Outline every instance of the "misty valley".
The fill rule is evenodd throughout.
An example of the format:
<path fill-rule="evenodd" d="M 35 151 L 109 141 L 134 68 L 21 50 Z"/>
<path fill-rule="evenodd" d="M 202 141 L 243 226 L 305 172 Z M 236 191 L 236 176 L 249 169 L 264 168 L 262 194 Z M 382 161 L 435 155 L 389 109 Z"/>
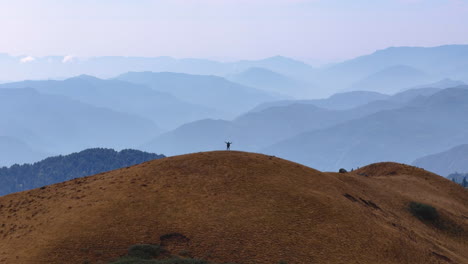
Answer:
<path fill-rule="evenodd" d="M 390 161 L 417 165 L 445 176 L 455 172 L 468 173 L 468 168 L 461 165 L 452 169 L 433 168 L 433 162 L 420 162 L 426 156 L 444 152 L 468 143 L 468 125 L 466 117 L 468 110 L 468 69 L 462 71 L 468 56 L 468 46 L 454 45 L 429 48 L 391 48 L 326 67 L 316 68 L 299 61 L 280 56 L 257 61 L 242 61 L 227 63 L 193 59 L 104 57 L 64 65 L 58 58 L 39 58 L 26 65 L 15 65 L 17 58 L 5 55 L 0 60 L 0 64 L 5 65 L 4 78 L 17 75 L 27 67 L 33 70 L 27 78 L 52 75 L 77 75 L 66 79 L 17 81 L 0 84 L 0 166 L 36 162 L 49 156 L 64 155 L 96 147 L 113 148 L 117 150 L 131 148 L 170 156 L 196 152 L 223 149 L 225 140 L 234 142 L 233 149 L 279 156 L 320 170 L 333 171 L 344 168 L 349 170 L 379 161 Z M 446 159 L 466 157 L 468 151 L 460 151 Z M 42 70 L 47 63 L 47 71 Z M 113 76 L 105 78 L 94 76 Z"/>

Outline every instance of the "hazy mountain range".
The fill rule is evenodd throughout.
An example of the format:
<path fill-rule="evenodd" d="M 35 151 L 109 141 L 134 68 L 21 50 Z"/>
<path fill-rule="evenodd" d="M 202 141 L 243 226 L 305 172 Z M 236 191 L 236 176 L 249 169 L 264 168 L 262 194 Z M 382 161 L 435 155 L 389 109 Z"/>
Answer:
<path fill-rule="evenodd" d="M 421 156 L 442 151 L 468 140 L 468 123 L 466 123 L 466 114 L 468 110 L 468 90 L 466 86 L 457 88 L 447 88 L 430 96 L 419 97 L 400 108 L 382 111 L 354 120 L 342 123 L 329 128 L 306 132 L 261 150 L 266 153 L 277 155 L 305 164 L 328 170 L 335 170 L 340 167 L 350 168 L 363 165 L 377 161 L 395 161 L 405 163 L 410 163 Z"/>
<path fill-rule="evenodd" d="M 296 97 L 313 96 L 317 88 L 313 83 L 297 80 L 287 76 L 264 68 L 254 67 L 240 73 L 228 76 L 228 79 L 245 85 L 258 88 L 272 93 Z"/>
<path fill-rule="evenodd" d="M 380 100 L 384 100 L 390 97 L 390 95 L 375 92 L 363 91 L 354 91 L 352 92 L 348 92 L 338 93 L 331 96 L 327 98 L 321 99 L 299 100 L 286 100 L 274 101 L 261 104 L 250 111 L 253 112 L 260 111 L 271 107 L 284 106 L 300 103 L 301 104 L 311 104 L 323 108 L 335 110 L 344 110 L 353 108 L 373 101 Z"/>
<path fill-rule="evenodd" d="M 446 78 L 468 82 L 468 45 L 447 45 L 428 48 L 416 47 L 393 47 L 322 68 L 315 68 L 300 61 L 284 57 L 278 56 L 260 60 L 244 60 L 233 62 L 220 62 L 202 59 L 176 59 L 169 57 L 143 58 L 139 57 L 94 57 L 85 59 L 68 56 L 56 56 L 36 58 L 29 56 L 11 56 L 4 54 L 0 56 L 0 66 L 4 69 L 0 75 L 0 80 L 10 80 L 63 78 L 85 74 L 96 76 L 102 78 L 110 78 L 130 71 L 137 72 L 147 71 L 158 72 L 173 72 L 200 75 L 213 75 L 230 78 L 244 84 L 249 84 L 257 88 L 263 88 L 267 85 L 269 91 L 278 89 L 289 83 L 287 91 L 283 91 L 279 94 L 312 98 L 327 96 L 343 90 L 368 90 L 386 93 L 393 92 L 420 84 L 437 81 Z M 251 71 L 257 71 L 257 78 L 248 77 Z"/>
<path fill-rule="evenodd" d="M 125 57 L 111 56 L 84 58 L 79 58 L 68 56 L 49 56 L 45 57 L 17 56 L 10 56 L 6 54 L 0 54 L 0 66 L 9 70 L 0 73 L 0 80 L 44 79 L 45 78 L 60 78 L 84 74 L 96 76 L 102 78 L 110 78 L 123 73 L 131 71 L 138 72 L 146 71 L 159 72 L 174 72 L 198 75 L 210 75 L 225 76 L 229 74 L 239 73 L 254 67 L 259 67 L 290 76 L 299 77 L 305 76 L 314 70 L 311 66 L 299 61 L 285 57 L 279 56 L 253 61 L 245 60 L 234 62 L 221 62 L 204 59 L 177 59 L 169 57 Z"/>
<path fill-rule="evenodd" d="M 452 45 L 430 48 L 390 48 L 325 68 L 314 68 L 299 61 L 279 56 L 261 60 L 223 63 L 214 61 L 194 59 L 110 57 L 98 57 L 85 60 L 71 57 L 24 58 L 0 55 L 0 64 L 5 70 L 3 79 L 18 79 L 14 72 L 39 76 L 67 76 L 71 74 L 91 73 L 100 77 L 84 75 L 64 79 L 9 82 L 0 85 L 0 143 L 3 147 L 0 151 L 0 165 L 29 162 L 54 154 L 64 154 L 92 147 L 127 148 L 138 148 L 168 155 L 224 148 L 224 141 L 233 141 L 233 149 L 255 151 L 280 156 L 324 170 L 335 170 L 339 167 L 349 168 L 384 160 L 410 163 L 423 156 L 443 151 L 466 142 L 464 115 L 467 111 L 468 98 L 464 84 L 468 79 L 461 70 L 466 67 L 468 45 Z"/>
<path fill-rule="evenodd" d="M 164 130 L 171 129 L 186 123 L 206 118 L 231 118 L 244 112 L 261 103 L 279 98 L 261 90 L 241 85 L 216 76 L 207 76 L 172 73 L 156 73 L 145 72 L 124 74 L 115 79 L 99 79 L 95 77 L 84 75 L 63 80 L 26 81 L 0 84 L 0 134 L 3 138 L 0 166 L 35 161 L 48 155 L 67 153 L 91 147 L 109 147 L 119 149 L 138 146 L 152 139 Z M 126 78 L 130 81 L 119 80 Z"/>
<path fill-rule="evenodd" d="M 414 161 L 412 164 L 416 166 L 424 168 L 438 174 L 446 177 L 450 174 L 458 172 L 459 173 L 468 173 L 468 144 L 463 144 L 442 152 L 422 157 Z"/>
<path fill-rule="evenodd" d="M 36 150 L 24 142 L 16 138 L 9 136 L 0 136 L 0 160 L 2 161 L 1 165 L 10 165 L 16 163 L 21 163 L 34 162 L 43 158 L 49 154 L 40 152 L 40 150 Z"/>
<path fill-rule="evenodd" d="M 435 77 L 429 75 L 415 68 L 409 66 L 403 65 L 395 65 L 397 66 L 392 66 L 381 71 L 372 74 L 352 84 L 349 90 L 377 90 L 380 92 L 389 93 L 393 93 L 399 91 L 403 87 L 415 86 L 416 85 L 434 80 Z"/>
<path fill-rule="evenodd" d="M 68 153 L 90 147 L 110 147 L 120 149 L 141 144 L 145 139 L 158 134 L 161 130 L 149 120 L 133 115 L 90 105 L 59 95 L 44 94 L 30 88 L 20 88 L 16 89 L 0 89 L 0 104 L 1 136 L 7 136 L 16 140 L 8 142 L 18 142 L 21 148 L 1 148 L 2 157 L 21 150 L 24 155 L 15 161 L 3 159 L 0 165 L 8 165 L 14 162 L 18 163 L 31 162 L 31 156 L 45 158 L 40 153 L 54 154 L 59 153 Z"/>
<path fill-rule="evenodd" d="M 207 107 L 220 113 L 219 117 L 229 118 L 242 113 L 254 107 L 262 102 L 276 100 L 282 97 L 273 96 L 264 91 L 238 84 L 217 76 L 197 75 L 163 72 L 164 73 L 142 72 L 131 72 L 118 76 L 116 79 L 147 86 L 157 91 L 171 94 L 182 100 L 190 103 Z M 178 109 L 174 105 L 173 109 Z"/>
<path fill-rule="evenodd" d="M 147 144 L 143 145 L 143 149 L 151 151 L 159 150 L 168 155 L 180 154 L 184 153 L 211 150 L 222 148 L 222 142 L 226 139 L 234 142 L 233 148 L 251 151 L 261 151 L 271 145 L 308 131 L 313 131 L 328 128 L 351 120 L 355 120 L 381 111 L 400 108 L 405 106 L 410 95 L 414 99 L 439 90 L 416 89 L 403 92 L 392 96 L 370 92 L 351 92 L 338 94 L 326 99 L 316 100 L 281 101 L 277 104 L 263 104 L 253 110 L 230 121 L 224 120 L 202 120 L 190 123 L 158 136 Z M 270 152 L 267 148 L 266 153 Z"/>
<path fill-rule="evenodd" d="M 443 78 L 451 78 L 457 80 L 468 81 L 468 65 L 466 62 L 468 59 L 468 45 L 447 45 L 436 47 L 427 48 L 417 47 L 392 47 L 334 65 L 324 70 L 316 76 L 317 82 L 322 86 L 337 89 L 348 89 L 353 86 L 358 89 L 363 89 L 357 87 L 356 84 L 362 83 L 366 84 L 371 83 L 376 84 L 376 80 L 379 76 L 383 78 L 378 86 L 370 87 L 370 90 L 376 91 L 380 91 L 380 84 L 384 87 L 389 86 L 394 90 L 393 84 L 398 83 L 403 86 L 408 87 L 414 86 L 414 84 L 399 82 L 407 78 L 411 82 L 418 79 L 422 79 L 426 75 L 427 80 L 437 81 Z M 391 80 L 390 85 L 384 82 Z M 401 71 L 406 68 L 410 72 Z"/>
<path fill-rule="evenodd" d="M 255 89 L 230 82 L 222 78 L 214 76 L 200 76 L 184 74 L 166 73 L 151 73 L 131 73 L 121 76 L 117 79 L 104 80 L 84 75 L 60 81 L 51 80 L 43 81 L 29 81 L 1 84 L 0 88 L 33 88 L 43 93 L 61 95 L 95 106 L 108 108 L 116 111 L 130 113 L 150 119 L 161 127 L 168 129 L 199 119 L 208 117 L 217 118 L 229 118 L 235 114 L 239 114 L 253 107 L 259 103 L 277 98 Z M 130 81 L 122 81 L 126 79 Z"/>

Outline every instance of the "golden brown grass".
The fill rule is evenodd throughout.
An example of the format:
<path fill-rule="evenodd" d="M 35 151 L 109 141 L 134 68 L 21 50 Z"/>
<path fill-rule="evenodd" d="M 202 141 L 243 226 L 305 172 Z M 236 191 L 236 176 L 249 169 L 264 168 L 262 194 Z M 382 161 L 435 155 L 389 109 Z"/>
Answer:
<path fill-rule="evenodd" d="M 147 162 L 136 166 L 28 191 L 0 197 L 0 263 L 84 263 L 87 259 L 91 263 L 104 263 L 125 253 L 129 246 L 135 244 L 159 244 L 162 236 L 166 247 L 175 255 L 183 251 L 194 257 L 219 262 L 254 263 L 277 263 L 282 260 L 290 263 L 468 263 L 468 193 L 461 187 L 439 176 L 410 166 L 393 163 L 374 164 L 346 174 L 326 173 L 274 157 L 250 153 L 221 151 L 185 155 Z M 444 230 L 420 221 L 408 211 L 408 204 L 411 200 L 435 206 L 443 219 L 460 229 Z M 181 234 L 174 236 L 163 236 L 173 233 Z"/>

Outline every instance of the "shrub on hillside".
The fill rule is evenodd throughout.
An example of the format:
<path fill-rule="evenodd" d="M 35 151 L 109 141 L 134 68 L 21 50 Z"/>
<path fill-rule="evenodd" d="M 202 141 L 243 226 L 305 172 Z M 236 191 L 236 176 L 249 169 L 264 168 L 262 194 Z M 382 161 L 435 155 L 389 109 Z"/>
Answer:
<path fill-rule="evenodd" d="M 437 210 L 433 207 L 429 205 L 421 203 L 415 202 L 411 202 L 409 205 L 410 212 L 419 219 L 425 221 L 436 221 L 439 217 Z"/>
<path fill-rule="evenodd" d="M 163 249 L 158 245 L 142 244 L 138 244 L 130 247 L 128 251 L 128 256 L 130 257 L 142 259 L 151 259 L 159 256 L 163 251 Z"/>
<path fill-rule="evenodd" d="M 188 259 L 174 257 L 166 259 L 144 259 L 125 256 L 115 261 L 110 263 L 111 264 L 207 264 L 209 263 L 203 260 L 195 259 L 186 258 Z"/>
<path fill-rule="evenodd" d="M 159 260 L 153 264 L 208 264 L 208 262 L 203 260 L 198 259 L 194 259 L 188 258 L 187 259 L 183 258 L 168 258 L 170 259 Z"/>
<path fill-rule="evenodd" d="M 150 264 L 155 263 L 151 260 L 146 260 L 138 258 L 128 257 L 129 256 L 126 256 L 122 257 L 117 260 L 108 263 L 111 264 Z"/>
<path fill-rule="evenodd" d="M 209 264 L 206 261 L 197 259 L 187 258 L 172 257 L 168 258 L 164 256 L 160 256 L 166 251 L 160 245 L 142 244 L 137 244 L 130 247 L 126 255 L 114 261 L 110 262 L 110 264 Z M 161 259 L 155 259 L 159 257 Z"/>

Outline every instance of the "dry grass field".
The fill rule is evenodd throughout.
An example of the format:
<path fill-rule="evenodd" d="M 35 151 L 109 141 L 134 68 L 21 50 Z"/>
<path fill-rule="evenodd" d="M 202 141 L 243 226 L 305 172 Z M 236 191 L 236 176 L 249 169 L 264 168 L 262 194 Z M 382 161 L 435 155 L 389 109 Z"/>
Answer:
<path fill-rule="evenodd" d="M 458 185 L 444 178 L 418 168 L 396 163 L 377 163 L 345 174 L 322 172 L 275 157 L 243 152 L 220 151 L 184 155 L 147 162 L 136 166 L 0 197 L 0 263 L 106 263 L 124 254 L 129 246 L 135 244 L 161 244 L 174 255 L 188 252 L 191 256 L 219 263 L 272 264 L 284 261 L 289 264 L 336 263 L 384 264 L 389 263 L 468 263 L 468 192 Z M 440 214 L 437 223 L 422 221 L 413 215 L 408 208 L 411 201 L 432 205 Z"/>

